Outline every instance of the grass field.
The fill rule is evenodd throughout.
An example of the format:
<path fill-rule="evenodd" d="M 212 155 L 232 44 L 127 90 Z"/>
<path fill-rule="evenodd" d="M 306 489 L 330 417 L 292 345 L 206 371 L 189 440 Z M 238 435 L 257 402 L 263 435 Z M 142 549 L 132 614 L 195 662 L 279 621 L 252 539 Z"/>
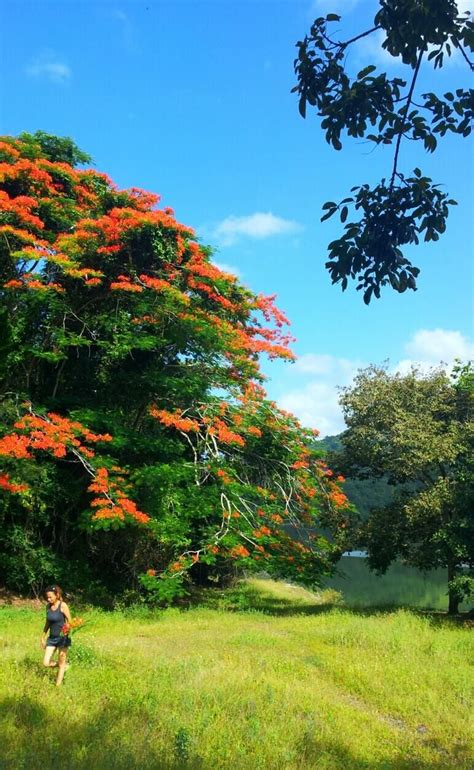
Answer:
<path fill-rule="evenodd" d="M 365 768 L 473 769 L 473 729 L 472 622 L 406 610 L 357 611 L 332 604 L 334 593 L 315 595 L 293 586 L 253 579 L 227 592 L 210 592 L 203 605 L 186 610 L 107 612 L 83 611 L 88 624 L 76 634 L 71 652 L 72 665 L 62 689 L 53 687 L 53 672 L 42 669 L 39 641 L 44 611 L 11 607 L 0 608 L 2 663 L 0 670 L 0 769 L 26 769 L 159 770 L 195 769 L 274 770 Z"/>

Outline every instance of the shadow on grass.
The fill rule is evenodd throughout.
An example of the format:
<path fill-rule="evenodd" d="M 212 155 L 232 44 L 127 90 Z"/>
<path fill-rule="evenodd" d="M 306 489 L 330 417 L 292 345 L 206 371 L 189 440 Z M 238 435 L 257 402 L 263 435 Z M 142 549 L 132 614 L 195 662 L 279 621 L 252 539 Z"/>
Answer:
<path fill-rule="evenodd" d="M 171 740 L 167 758 L 161 755 L 153 748 L 152 741 L 160 727 L 141 712 L 139 704 L 121 704 L 104 702 L 99 712 L 89 713 L 81 722 L 62 705 L 52 713 L 28 694 L 0 700 L 0 713 L 3 721 L 0 766 L 1 770 L 17 770 L 21 768 L 36 770 L 53 767 L 57 770 L 151 770 L 215 770 L 220 767 L 230 768 L 232 764 L 207 763 L 198 756 L 194 749 L 192 738 L 184 728 L 179 729 Z M 382 757 L 376 761 L 367 761 L 355 756 L 338 741 L 316 736 L 309 729 L 296 746 L 297 766 L 303 770 L 322 766 L 337 770 L 446 770 L 452 768 L 467 770 L 473 766 L 466 746 L 453 747 L 448 756 L 441 747 L 432 746 L 440 755 L 440 760 L 426 761 L 408 757 Z"/>
<path fill-rule="evenodd" d="M 314 604 L 295 599 L 276 596 L 273 592 L 257 589 L 243 582 L 227 589 L 220 589 L 208 588 L 196 595 L 187 608 L 203 607 L 222 611 L 252 613 L 260 613 L 275 616 L 300 615 L 315 615 L 331 611 L 338 605 L 333 602 L 322 603 L 315 600 Z"/>
<path fill-rule="evenodd" d="M 380 758 L 379 760 L 364 760 L 357 757 L 345 747 L 333 740 L 327 739 L 318 739 L 306 734 L 298 747 L 300 767 L 305 768 L 329 767 L 333 770 L 447 770 L 451 768 L 458 770 L 472 770 L 472 758 L 467 747 L 454 747 L 448 756 L 443 749 L 433 746 L 440 754 L 440 759 L 425 761 L 408 756 Z"/>
<path fill-rule="evenodd" d="M 365 607 L 347 605 L 341 600 L 331 600 L 331 596 L 338 592 L 328 591 L 329 600 L 315 598 L 313 604 L 309 599 L 303 601 L 297 598 L 277 596 L 271 589 L 257 588 L 243 581 L 226 589 L 220 589 L 208 588 L 198 593 L 187 605 L 186 609 L 201 607 L 223 611 L 266 614 L 272 616 L 319 615 L 331 612 L 335 610 L 342 610 L 351 614 L 365 617 L 387 615 L 401 610 L 405 610 L 421 617 L 426 618 L 435 626 L 460 625 L 474 626 L 474 616 L 470 613 L 464 613 L 454 616 L 450 616 L 439 610 L 423 609 L 409 605 L 391 604 L 372 605 Z"/>
<path fill-rule="evenodd" d="M 159 754 L 150 744 L 151 734 L 147 735 L 146 730 L 135 730 L 136 722 L 141 717 L 139 705 L 104 704 L 99 713 L 90 714 L 83 722 L 76 719 L 61 704 L 53 714 L 30 696 L 24 695 L 16 698 L 6 698 L 0 702 L 0 713 L 3 717 L 0 763 L 0 770 L 36 769 L 53 767 L 57 770 L 177 770 L 203 770 L 202 758 L 194 754 L 185 730 L 178 731 L 167 757 Z M 117 727 L 123 723 L 122 734 L 130 739 L 131 746 L 117 736 Z M 147 729 L 152 730 L 149 721 Z"/>

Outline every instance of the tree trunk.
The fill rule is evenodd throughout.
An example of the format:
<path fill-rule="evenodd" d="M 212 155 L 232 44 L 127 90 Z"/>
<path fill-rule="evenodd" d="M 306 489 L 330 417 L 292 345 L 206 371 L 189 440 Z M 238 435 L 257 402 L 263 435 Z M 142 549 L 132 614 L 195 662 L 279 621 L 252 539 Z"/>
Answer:
<path fill-rule="evenodd" d="M 458 593 L 449 585 L 448 592 L 449 599 L 448 610 L 448 614 L 452 615 L 454 614 L 458 614 L 459 610 L 459 601 L 460 601 Z M 448 583 L 453 580 L 456 576 L 456 569 L 454 564 L 450 563 L 448 566 Z"/>

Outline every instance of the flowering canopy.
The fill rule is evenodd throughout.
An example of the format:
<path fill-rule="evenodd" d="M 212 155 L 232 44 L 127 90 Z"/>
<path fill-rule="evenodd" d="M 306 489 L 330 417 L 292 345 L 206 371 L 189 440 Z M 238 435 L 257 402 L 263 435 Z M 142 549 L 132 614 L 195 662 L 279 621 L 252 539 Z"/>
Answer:
<path fill-rule="evenodd" d="M 4 522 L 12 527 L 19 510 L 53 509 L 53 520 L 67 503 L 69 530 L 88 531 L 99 549 L 94 531 L 127 527 L 120 551 L 130 573 L 141 574 L 141 584 L 158 595 L 174 594 L 188 570 L 211 570 L 231 561 L 312 582 L 340 553 L 348 506 L 346 497 L 314 450 L 313 434 L 264 396 L 258 355 L 292 360 L 287 318 L 274 306 L 274 297 L 256 295 L 210 261 L 210 250 L 199 243 L 192 229 L 179 223 L 170 208 L 159 208 L 159 196 L 138 189 L 120 190 L 107 176 L 92 169 L 77 168 L 60 157 L 65 147 L 39 133 L 0 140 L 0 290 L 5 310 L 0 318 L 6 341 L 1 350 L 2 402 L 0 495 L 10 494 L 3 506 Z M 316 530 L 331 525 L 337 535 L 332 545 Z M 29 484 L 35 466 L 43 483 Z M 47 469 L 54 468 L 54 490 Z M 51 535 L 51 546 L 57 555 L 58 544 Z"/>

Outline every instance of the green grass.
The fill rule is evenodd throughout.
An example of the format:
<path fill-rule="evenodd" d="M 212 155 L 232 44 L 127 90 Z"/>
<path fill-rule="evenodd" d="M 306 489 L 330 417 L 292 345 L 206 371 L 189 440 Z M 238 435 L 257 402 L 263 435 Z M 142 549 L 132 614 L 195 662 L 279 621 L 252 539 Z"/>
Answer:
<path fill-rule="evenodd" d="M 83 614 L 89 624 L 76 634 L 71 652 L 72 665 L 62 689 L 53 687 L 53 672 L 42 669 L 39 638 L 43 620 L 42 612 L 6 607 L 0 610 L 1 665 L 0 670 L 0 769 L 5 770 L 29 769 L 156 770 L 198 769 L 269 770 L 418 768 L 422 769 L 473 768 L 474 752 L 472 743 L 473 647 L 471 622 L 408 611 L 357 611 L 334 605 L 335 592 L 319 596 L 299 588 L 271 581 L 251 580 L 230 591 L 209 591 L 204 605 L 186 610 L 103 612 L 94 609 Z"/>

